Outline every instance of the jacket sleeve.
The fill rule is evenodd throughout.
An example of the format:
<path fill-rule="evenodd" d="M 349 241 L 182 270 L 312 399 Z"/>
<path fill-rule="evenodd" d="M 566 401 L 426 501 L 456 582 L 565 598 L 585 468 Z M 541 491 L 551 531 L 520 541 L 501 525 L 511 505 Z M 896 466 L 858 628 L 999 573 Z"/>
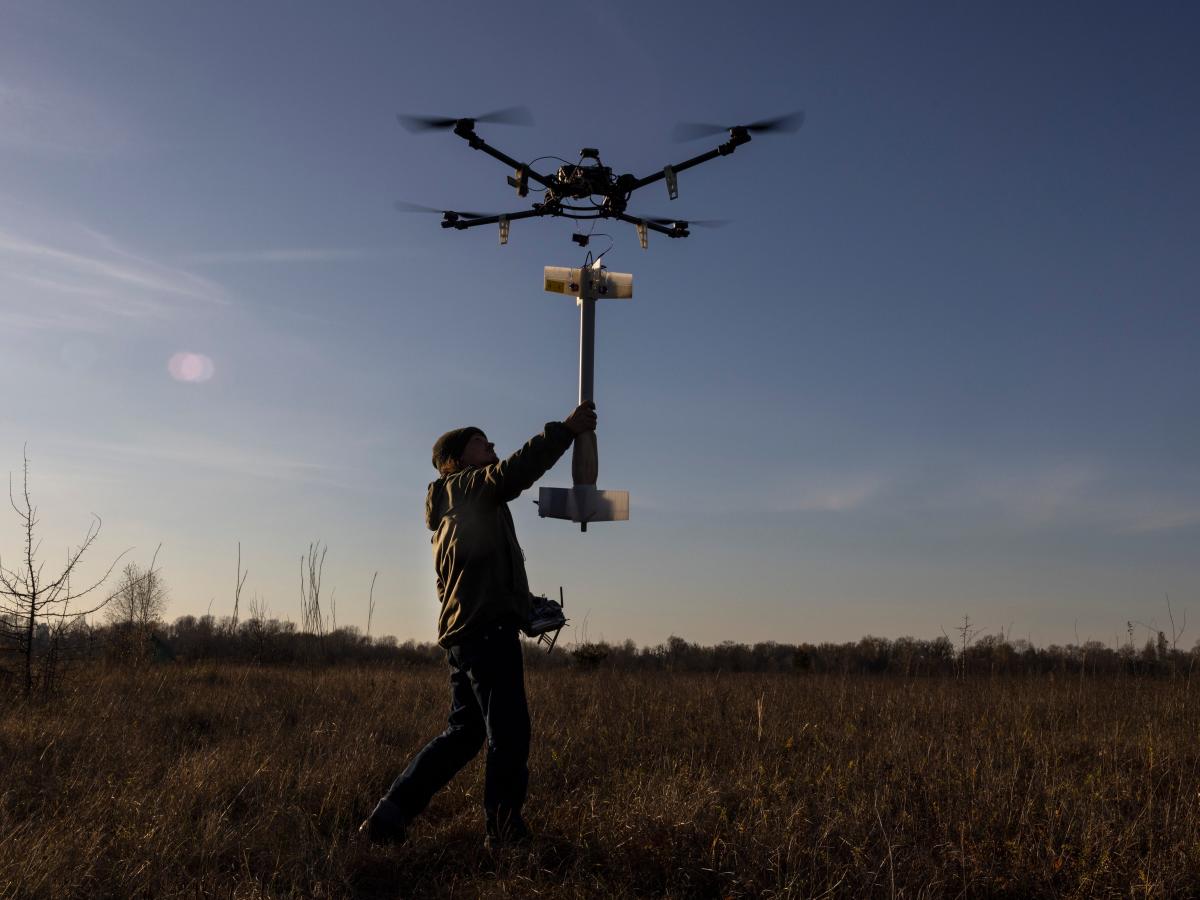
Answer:
<path fill-rule="evenodd" d="M 574 434 L 561 422 L 551 422 L 546 424 L 543 432 L 533 437 L 521 448 L 506 459 L 490 465 L 469 471 L 466 476 L 467 490 L 472 495 L 486 497 L 497 503 L 505 503 L 514 499 L 531 486 L 557 462 L 574 440 Z"/>

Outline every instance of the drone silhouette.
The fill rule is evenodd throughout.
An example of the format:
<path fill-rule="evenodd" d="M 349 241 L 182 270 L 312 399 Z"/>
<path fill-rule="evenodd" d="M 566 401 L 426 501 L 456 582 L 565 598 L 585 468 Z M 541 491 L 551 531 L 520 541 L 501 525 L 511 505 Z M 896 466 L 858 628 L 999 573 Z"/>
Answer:
<path fill-rule="evenodd" d="M 728 140 L 709 151 L 640 178 L 629 173 L 617 175 L 601 162 L 599 149 L 585 146 L 575 164 L 556 156 L 542 156 L 529 163 L 519 162 L 486 142 L 474 130 L 478 123 L 532 125 L 532 117 L 525 107 L 512 107 L 473 117 L 459 118 L 397 115 L 399 123 L 411 132 L 449 130 L 468 142 L 469 146 L 493 157 L 513 170 L 507 181 L 521 199 L 530 195 L 530 181 L 545 189 L 541 199 L 528 208 L 509 213 L 486 213 L 434 208 L 399 200 L 395 205 L 399 211 L 441 213 L 441 227 L 463 230 L 483 225 L 498 224 L 501 244 L 507 243 L 511 221 L 548 216 L 578 220 L 615 219 L 636 226 L 642 249 L 648 248 L 648 230 L 674 238 L 687 238 L 691 226 L 717 226 L 725 223 L 720 220 L 691 221 L 669 217 L 633 215 L 626 210 L 634 191 L 664 179 L 670 201 L 678 197 L 678 174 L 707 161 L 732 154 L 738 147 L 751 141 L 751 134 L 796 131 L 804 122 L 804 113 L 800 112 L 743 125 L 723 126 L 699 123 L 682 123 L 673 130 L 677 142 L 728 132 Z M 554 174 L 542 174 L 532 166 L 545 158 L 562 163 Z M 575 233 L 572 240 L 586 247 L 589 235 Z"/>

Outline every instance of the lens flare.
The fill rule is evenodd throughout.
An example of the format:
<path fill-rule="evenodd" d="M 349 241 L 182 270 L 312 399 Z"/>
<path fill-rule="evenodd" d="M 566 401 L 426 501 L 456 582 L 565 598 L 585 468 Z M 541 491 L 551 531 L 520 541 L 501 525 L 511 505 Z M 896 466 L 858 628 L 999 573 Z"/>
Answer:
<path fill-rule="evenodd" d="M 167 367 L 169 374 L 176 380 L 189 383 L 202 383 L 211 379 L 214 373 L 214 365 L 212 359 L 203 354 L 185 351 L 181 351 L 173 355 L 168 362 Z"/>

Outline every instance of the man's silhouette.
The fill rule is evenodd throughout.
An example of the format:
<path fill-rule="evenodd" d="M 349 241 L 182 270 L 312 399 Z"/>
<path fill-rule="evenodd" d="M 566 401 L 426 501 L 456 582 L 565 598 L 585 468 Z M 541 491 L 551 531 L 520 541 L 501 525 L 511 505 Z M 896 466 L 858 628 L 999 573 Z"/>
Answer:
<path fill-rule="evenodd" d="M 447 729 L 423 747 L 360 828 L 372 841 L 391 844 L 403 841 L 408 826 L 441 788 L 487 744 L 484 804 L 487 845 L 527 841 L 530 833 L 520 812 L 527 793 L 530 728 L 518 627 L 529 620 L 531 595 L 508 504 L 549 470 L 581 433 L 597 428 L 593 402 L 578 406 L 564 422 L 552 422 L 510 457 L 500 462 L 484 432 L 474 426 L 446 432 L 433 446 L 433 464 L 441 476 L 429 485 L 426 503 L 426 524 L 434 533 L 432 540 L 440 610 L 438 643 L 447 650 L 452 697 Z"/>

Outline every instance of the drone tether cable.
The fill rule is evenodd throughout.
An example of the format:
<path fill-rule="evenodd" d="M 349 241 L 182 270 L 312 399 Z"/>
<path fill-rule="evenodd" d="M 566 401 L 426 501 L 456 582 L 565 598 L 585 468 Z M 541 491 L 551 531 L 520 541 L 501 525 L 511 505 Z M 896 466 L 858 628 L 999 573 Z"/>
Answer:
<path fill-rule="evenodd" d="M 615 245 L 615 239 L 610 235 L 603 233 L 591 235 L 593 237 L 607 237 L 610 241 L 610 245 L 595 258 L 598 263 L 606 254 L 612 250 Z"/>

